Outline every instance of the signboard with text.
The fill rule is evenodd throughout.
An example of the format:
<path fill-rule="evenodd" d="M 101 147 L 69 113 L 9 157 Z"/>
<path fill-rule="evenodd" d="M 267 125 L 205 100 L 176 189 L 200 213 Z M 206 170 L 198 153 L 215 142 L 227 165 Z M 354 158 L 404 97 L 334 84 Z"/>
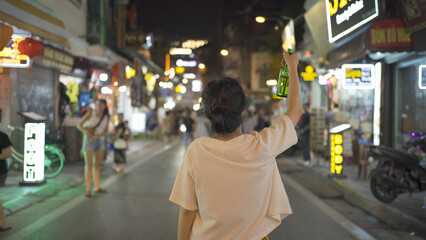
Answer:
<path fill-rule="evenodd" d="M 418 85 L 420 89 L 426 89 L 426 65 L 420 65 L 419 68 L 419 72 Z"/>
<path fill-rule="evenodd" d="M 39 182 L 44 180 L 44 157 L 45 135 L 45 123 L 25 123 L 24 154 L 24 161 L 23 178 L 24 182 L 31 183 Z"/>
<path fill-rule="evenodd" d="M 370 26 L 369 31 L 369 39 L 368 41 L 369 49 L 373 49 L 377 51 L 393 51 L 397 50 L 402 51 L 407 51 L 411 50 L 412 42 L 413 44 L 412 37 L 408 32 L 402 19 L 388 19 L 377 21 Z"/>
<path fill-rule="evenodd" d="M 424 0 L 399 0 L 398 3 L 401 8 L 404 19 L 407 24 L 407 28 L 410 33 L 413 33 L 420 30 L 425 28 L 426 26 L 426 5 Z"/>
<path fill-rule="evenodd" d="M 43 51 L 41 55 L 34 56 L 33 61 L 35 63 L 36 63 L 49 67 L 58 69 L 63 72 L 67 73 L 71 73 L 73 70 L 74 61 L 74 57 L 71 55 L 67 53 L 54 48 L 47 45 L 44 45 Z"/>
<path fill-rule="evenodd" d="M 15 34 L 13 34 L 11 40 L 3 49 L 0 53 L 0 67 L 22 68 L 28 68 L 30 63 L 30 58 L 26 55 L 21 54 L 19 50 L 18 51 L 18 46 L 21 41 L 25 40 L 26 36 L 19 35 Z"/>
<path fill-rule="evenodd" d="M 375 75 L 374 72 L 374 65 L 370 64 L 343 64 L 342 68 L 345 74 L 345 77 L 343 83 L 343 88 L 346 89 L 373 89 L 375 85 L 374 84 Z"/>
<path fill-rule="evenodd" d="M 326 4 L 326 10 L 329 42 L 332 43 L 359 28 L 379 16 L 378 0 L 325 0 Z"/>
<path fill-rule="evenodd" d="M 339 134 L 331 134 L 330 155 L 331 155 L 330 164 L 330 173 L 333 175 L 338 175 L 342 174 L 343 166 L 343 155 L 342 157 L 343 149 L 343 137 L 341 133 L 337 133 Z"/>

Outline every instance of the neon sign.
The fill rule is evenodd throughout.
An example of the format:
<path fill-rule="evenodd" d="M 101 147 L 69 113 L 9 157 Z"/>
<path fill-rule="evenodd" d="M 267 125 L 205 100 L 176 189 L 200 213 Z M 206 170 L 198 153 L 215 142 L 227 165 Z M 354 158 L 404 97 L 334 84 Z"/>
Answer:
<path fill-rule="evenodd" d="M 21 54 L 19 50 L 18 51 L 18 46 L 21 41 L 25 40 L 25 37 L 20 35 L 13 34 L 12 36 L 12 40 L 5 46 L 1 52 L 0 50 L 0 67 L 5 67 L 24 68 L 28 68 L 30 63 L 30 58 L 26 55 Z"/>
<path fill-rule="evenodd" d="M 342 157 L 343 149 L 343 138 L 342 134 L 331 134 L 331 152 L 330 171 L 332 175 L 339 175 L 342 173 L 343 167 L 343 155 Z"/>
<path fill-rule="evenodd" d="M 45 123 L 25 123 L 24 154 L 24 161 L 23 178 L 24 182 L 38 182 L 44 180 L 44 157 L 45 135 Z"/>

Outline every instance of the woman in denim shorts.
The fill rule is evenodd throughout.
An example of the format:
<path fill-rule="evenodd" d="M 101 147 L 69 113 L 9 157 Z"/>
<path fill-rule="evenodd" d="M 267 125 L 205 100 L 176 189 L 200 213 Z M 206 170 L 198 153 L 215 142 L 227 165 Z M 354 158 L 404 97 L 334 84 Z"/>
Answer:
<path fill-rule="evenodd" d="M 87 190 L 85 194 L 86 197 L 92 197 L 91 185 L 92 187 L 92 175 L 93 173 L 94 189 L 96 193 L 106 193 L 107 191 L 100 187 L 100 166 L 101 162 L 104 157 L 105 143 L 105 137 L 108 132 L 108 125 L 110 117 L 106 103 L 105 99 L 100 99 L 96 101 L 96 106 L 94 111 L 88 111 L 83 117 L 78 126 L 78 127 L 84 134 L 86 138 L 85 151 L 85 168 L 86 186 Z M 95 157 L 95 162 L 93 168 L 93 157 Z"/>

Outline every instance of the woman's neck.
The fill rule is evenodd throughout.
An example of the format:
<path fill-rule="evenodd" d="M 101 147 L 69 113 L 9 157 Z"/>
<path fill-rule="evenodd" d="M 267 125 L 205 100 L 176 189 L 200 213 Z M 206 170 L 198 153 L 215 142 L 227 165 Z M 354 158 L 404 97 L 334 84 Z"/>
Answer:
<path fill-rule="evenodd" d="M 242 130 L 240 125 L 235 131 L 231 133 L 221 134 L 216 134 L 210 137 L 212 137 L 212 138 L 224 141 L 230 140 L 241 135 L 242 135 Z"/>

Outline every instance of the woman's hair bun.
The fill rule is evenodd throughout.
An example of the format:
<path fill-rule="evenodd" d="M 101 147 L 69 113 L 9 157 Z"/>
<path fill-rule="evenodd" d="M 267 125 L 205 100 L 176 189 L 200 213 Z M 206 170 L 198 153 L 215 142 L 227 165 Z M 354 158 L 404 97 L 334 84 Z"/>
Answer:
<path fill-rule="evenodd" d="M 213 100 L 211 106 L 210 105 L 210 110 L 211 114 L 215 116 L 216 115 L 222 115 L 226 113 L 230 108 L 229 104 L 228 102 L 218 101 Z"/>
<path fill-rule="evenodd" d="M 202 102 L 205 115 L 211 121 L 213 130 L 217 133 L 232 133 L 242 122 L 242 112 L 246 107 L 246 100 L 244 92 L 240 84 L 236 80 L 226 77 L 208 83 L 202 94 Z"/>

